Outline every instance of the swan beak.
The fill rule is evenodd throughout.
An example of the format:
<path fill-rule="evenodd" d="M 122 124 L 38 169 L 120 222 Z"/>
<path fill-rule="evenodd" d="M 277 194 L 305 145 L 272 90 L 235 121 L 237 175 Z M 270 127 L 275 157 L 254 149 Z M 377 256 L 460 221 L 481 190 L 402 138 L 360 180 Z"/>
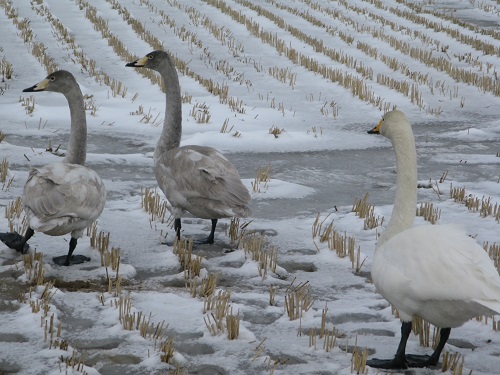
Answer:
<path fill-rule="evenodd" d="M 45 79 L 31 87 L 24 89 L 23 92 L 33 92 L 44 91 L 46 88 L 49 81 L 48 79 Z"/>
<path fill-rule="evenodd" d="M 124 66 L 129 67 L 144 67 L 148 59 L 148 57 L 146 56 L 143 57 L 133 62 L 128 63 Z"/>
<path fill-rule="evenodd" d="M 383 122 L 383 119 L 381 120 L 380 121 L 376 127 L 371 130 L 367 131 L 368 134 L 380 134 L 380 128 Z"/>

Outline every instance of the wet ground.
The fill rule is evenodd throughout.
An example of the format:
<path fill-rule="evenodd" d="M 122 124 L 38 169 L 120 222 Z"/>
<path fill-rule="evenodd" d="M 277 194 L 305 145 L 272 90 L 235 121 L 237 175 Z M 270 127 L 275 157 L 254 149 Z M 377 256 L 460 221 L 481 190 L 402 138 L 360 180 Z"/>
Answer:
<path fill-rule="evenodd" d="M 384 147 L 356 150 L 286 153 L 238 153 L 225 155 L 235 164 L 243 178 L 254 178 L 258 166 L 271 165 L 271 178 L 301 184 L 315 189 L 315 193 L 300 199 L 254 200 L 252 206 L 255 227 L 266 232 L 272 243 L 274 236 L 282 236 L 273 224 L 299 216 L 312 217 L 335 207 L 348 206 L 369 192 L 369 202 L 377 206 L 391 204 L 394 198 L 395 169 L 393 152 L 388 141 Z M 466 163 L 468 156 L 475 158 L 479 155 L 493 156 L 500 151 L 495 139 L 457 140 L 438 136 L 457 129 L 454 124 L 425 124 L 415 128 L 419 166 L 419 181 L 438 180 L 446 170 L 450 181 L 494 181 L 500 172 L 500 159 L 493 158 L 491 163 Z M 135 374 L 142 357 L 123 352 L 122 336 L 94 339 L 88 338 L 96 328 L 93 320 L 81 316 L 70 307 L 60 302 L 57 306 L 61 313 L 61 320 L 71 327 L 70 340 L 87 353 L 87 364 L 96 367 L 102 375 Z M 115 156 L 112 162 L 88 164 L 108 181 L 108 202 L 118 202 L 139 193 L 142 186 L 155 186 L 151 158 L 145 158 L 130 166 L 125 159 L 118 164 Z M 207 259 L 205 265 L 209 271 L 221 271 L 219 286 L 229 288 L 235 293 L 268 293 L 267 286 L 241 283 L 240 277 L 222 271 L 240 267 L 242 263 L 225 261 L 224 253 L 231 246 L 226 238 L 214 246 L 197 248 L 196 252 Z M 135 265 L 137 273 L 133 280 L 124 280 L 124 288 L 133 291 L 149 290 L 176 291 L 184 289 L 184 283 L 175 276 L 180 271 L 176 267 L 156 269 L 144 268 L 130 255 L 124 254 L 124 261 Z M 188 372 L 192 374 L 229 374 L 224 368 L 211 364 L 210 358 L 218 348 L 200 342 L 198 333 L 188 334 L 172 328 L 178 352 L 192 359 Z M 281 257 L 278 263 L 289 273 L 288 280 L 296 276 L 307 278 L 314 285 L 322 285 L 325 272 L 307 258 L 317 252 L 312 246 L 306 247 L 292 239 L 280 251 Z M 371 322 L 386 322 L 379 310 L 386 305 L 382 301 L 365 312 L 337 314 L 327 321 L 350 335 L 394 336 L 393 331 L 370 327 Z M 368 271 L 364 271 L 358 276 L 352 276 L 341 282 L 327 282 L 314 290 L 315 297 L 334 304 L 346 292 L 371 290 Z M 282 317 L 282 312 L 262 312 L 262 301 L 240 300 L 235 296 L 234 302 L 247 304 L 244 320 L 252 325 L 252 330 L 258 337 L 267 335 L 268 325 Z M 18 297 L 25 287 L 16 280 L 22 272 L 10 270 L 0 275 L 0 315 L 16 310 Z M 145 143 L 90 136 L 89 143 L 94 153 L 104 153 L 110 142 L 119 142 L 121 148 L 115 154 L 146 154 L 153 151 Z M 63 278 L 51 277 L 57 287 L 67 292 L 88 292 L 88 298 L 95 298 L 95 293 L 106 289 L 106 280 L 67 281 Z M 31 338 L 21 335 L 6 334 L 1 336 L 0 341 L 19 344 L 19 351 Z M 33 139 L 11 136 L 8 142 L 22 146 L 33 144 Z M 17 373 L 20 366 L 11 362 L 0 364 L 3 373 Z M 345 272 L 345 265 L 337 265 L 335 270 L 329 264 L 328 273 Z M 185 219 L 184 226 L 195 224 L 204 229 L 203 221 Z M 299 365 L 305 360 L 288 356 L 288 363 Z M 456 347 L 470 347 L 474 343 L 455 341 Z M 278 357 L 286 354 L 270 349 L 270 354 Z M 223 225 L 218 227 L 219 240 L 224 229 Z M 59 141 L 57 137 L 51 137 L 53 146 Z M 368 348 L 370 356 L 375 349 Z M 46 140 L 37 139 L 38 144 Z"/>

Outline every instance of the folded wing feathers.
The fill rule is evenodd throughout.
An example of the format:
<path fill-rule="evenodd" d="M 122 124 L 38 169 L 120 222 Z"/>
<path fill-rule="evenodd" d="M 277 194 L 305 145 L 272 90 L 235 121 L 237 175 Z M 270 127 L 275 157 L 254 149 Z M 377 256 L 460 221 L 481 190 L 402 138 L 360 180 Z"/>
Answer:
<path fill-rule="evenodd" d="M 209 206 L 213 209 L 218 206 L 218 210 L 228 213 L 234 208 L 234 215 L 243 216 L 248 216 L 250 211 L 246 206 L 251 200 L 250 194 L 241 181 L 240 175 L 234 166 L 221 154 L 216 150 L 208 147 L 194 146 L 184 146 L 163 155 L 158 161 L 156 168 L 158 181 L 161 181 L 161 187 L 166 196 L 171 202 L 173 206 L 181 207 L 189 211 L 190 202 L 198 206 L 200 201 L 210 201 Z"/>
<path fill-rule="evenodd" d="M 99 177 L 94 171 L 79 165 L 57 163 L 37 169 L 31 171 L 24 189 L 23 204 L 32 211 L 34 215 L 43 220 L 64 216 L 79 218 L 87 220 L 95 220 L 103 210 L 105 198 L 105 189 Z"/>
<path fill-rule="evenodd" d="M 428 299 L 443 300 L 473 300 L 479 303 L 483 301 L 497 301 L 500 294 L 500 285 L 498 281 L 498 272 L 487 254 L 475 240 L 465 236 L 461 228 L 451 225 L 442 225 L 436 226 L 427 225 L 414 227 L 403 236 L 395 236 L 397 250 L 402 257 L 407 257 L 408 263 L 419 266 L 412 269 L 407 268 L 403 271 L 408 278 L 413 281 L 415 288 L 411 290 L 415 299 L 420 300 Z M 404 250 L 411 248 L 410 243 L 412 239 L 418 237 L 421 244 L 420 255 Z M 459 243 L 455 242 L 457 237 L 464 239 Z M 490 308 L 491 303 L 483 304 Z M 457 289 L 456 285 L 463 285 Z M 444 267 L 435 265 L 447 265 Z"/>

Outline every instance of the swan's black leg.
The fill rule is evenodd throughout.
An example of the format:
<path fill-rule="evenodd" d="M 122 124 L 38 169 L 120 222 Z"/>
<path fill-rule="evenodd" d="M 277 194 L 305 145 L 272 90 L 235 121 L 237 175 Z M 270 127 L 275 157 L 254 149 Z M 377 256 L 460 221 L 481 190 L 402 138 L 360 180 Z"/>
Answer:
<path fill-rule="evenodd" d="M 27 253 L 29 249 L 29 245 L 27 243 L 28 240 L 33 236 L 35 232 L 34 231 L 31 227 L 28 227 L 23 238 L 22 243 L 17 251 L 19 251 L 23 254 L 25 254 Z"/>
<path fill-rule="evenodd" d="M 212 244 L 214 243 L 215 231 L 218 220 L 219 219 L 211 219 L 211 223 L 212 223 L 211 227 L 211 231 L 208 237 L 204 240 L 198 241 L 193 242 L 198 245 L 205 244 Z"/>
<path fill-rule="evenodd" d="M 33 228 L 28 227 L 24 236 L 24 237 L 16 232 L 0 233 L 0 240 L 5 243 L 8 247 L 24 254 L 28 253 L 29 247 L 27 241 L 33 236 L 34 232 Z"/>
<path fill-rule="evenodd" d="M 30 227 L 28 227 L 25 233 L 24 238 L 24 243 L 26 243 L 34 234 L 34 230 Z"/>
<path fill-rule="evenodd" d="M 211 219 L 212 224 L 211 229 L 210 235 L 208 236 L 207 241 L 208 244 L 213 244 L 214 242 L 215 231 L 218 220 L 219 219 Z"/>
<path fill-rule="evenodd" d="M 175 236 L 173 241 L 171 242 L 169 241 L 161 242 L 161 244 L 169 246 L 174 246 L 176 239 L 179 241 L 181 240 L 181 219 L 179 218 L 175 218 L 174 221 L 174 226 Z"/>
<path fill-rule="evenodd" d="M 68 253 L 66 259 L 64 263 L 65 266 L 69 266 L 70 265 L 70 261 L 72 257 L 72 255 L 76 247 L 77 243 L 77 239 L 72 237 L 71 236 Z"/>
<path fill-rule="evenodd" d="M 181 228 L 181 220 L 180 218 L 176 218 L 174 221 L 174 229 L 176 233 L 177 238 L 180 242 L 181 236 L 180 237 Z"/>
<path fill-rule="evenodd" d="M 55 257 L 53 259 L 54 263 L 61 266 L 69 266 L 73 264 L 79 264 L 90 261 L 91 259 L 87 257 L 80 255 L 78 255 L 72 256 L 77 244 L 77 239 L 72 237 L 71 238 L 69 246 L 69 250 L 67 256 L 63 256 Z"/>
<path fill-rule="evenodd" d="M 31 227 L 28 227 L 26 231 L 21 245 L 18 251 L 19 251 L 23 254 L 25 254 L 28 252 L 29 246 L 28 244 L 27 246 L 27 241 L 33 236 L 35 232 L 34 231 Z"/>
<path fill-rule="evenodd" d="M 407 363 L 408 367 L 416 367 L 420 368 L 432 366 L 436 366 L 439 361 L 440 355 L 449 337 L 452 328 L 442 328 L 440 331 L 440 339 L 437 346 L 435 350 L 431 356 L 425 355 L 407 355 Z"/>
<path fill-rule="evenodd" d="M 403 322 L 401 328 L 401 338 L 395 357 L 392 359 L 384 360 L 375 358 L 367 361 L 366 364 L 371 367 L 385 369 L 406 369 L 407 367 L 406 361 L 405 352 L 407 341 L 411 332 L 412 322 Z"/>

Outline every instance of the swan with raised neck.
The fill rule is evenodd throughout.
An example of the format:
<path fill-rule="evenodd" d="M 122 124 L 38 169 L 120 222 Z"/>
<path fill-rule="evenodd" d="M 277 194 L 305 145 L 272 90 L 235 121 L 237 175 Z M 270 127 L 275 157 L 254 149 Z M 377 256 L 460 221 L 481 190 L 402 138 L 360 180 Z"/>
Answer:
<path fill-rule="evenodd" d="M 377 241 L 377 247 L 381 246 L 389 239 L 395 235 L 413 226 L 416 214 L 417 194 L 417 158 L 414 138 L 411 126 L 403 112 L 396 110 L 386 113 L 374 130 L 369 131 L 370 135 L 378 133 L 388 138 L 391 142 L 395 153 L 397 174 L 396 183 L 396 191 L 394 205 L 390 221 L 386 228 Z M 387 121 L 396 125 L 391 126 L 387 126 Z"/>
<path fill-rule="evenodd" d="M 251 199 L 248 191 L 241 181 L 240 175 L 234 166 L 218 151 L 212 147 L 200 146 L 180 146 L 182 131 L 182 103 L 179 80 L 172 58 L 166 51 L 156 50 L 137 60 L 125 65 L 129 67 L 143 67 L 159 72 L 164 82 L 166 102 L 164 123 L 163 128 L 154 152 L 155 168 L 155 175 L 159 186 L 171 205 L 169 209 L 174 217 L 174 228 L 178 239 L 180 239 L 181 223 L 181 218 L 186 211 L 199 218 L 211 219 L 212 223 L 210 234 L 204 243 L 213 243 L 217 220 L 221 218 L 238 217 L 246 217 L 252 214 L 248 206 Z"/>
<path fill-rule="evenodd" d="M 393 306 L 397 309 L 402 322 L 400 343 L 393 359 L 372 359 L 367 361 L 368 366 L 386 369 L 403 369 L 409 367 L 421 367 L 436 366 L 452 329 L 475 317 L 500 313 L 500 277 L 492 261 L 480 245 L 460 228 L 454 225 L 423 225 L 413 226 L 416 212 L 417 172 L 417 164 L 414 138 L 410 123 L 402 112 L 396 110 L 387 113 L 376 127 L 367 133 L 381 134 L 390 139 L 396 155 L 397 175 L 395 201 L 390 222 L 378 240 L 372 265 L 371 275 L 378 292 Z M 412 319 L 419 317 L 441 329 L 439 341 L 432 355 L 406 355 L 406 344 L 412 329 Z"/>
<path fill-rule="evenodd" d="M 7 246 L 23 253 L 27 252 L 29 248 L 27 241 L 38 231 L 51 236 L 59 236 L 71 233 L 68 255 L 52 258 L 56 264 L 66 266 L 87 261 L 91 259 L 80 255 L 72 256 L 78 240 L 82 235 L 84 230 L 98 218 L 103 210 L 106 198 L 106 192 L 103 182 L 96 172 L 84 166 L 86 159 L 87 128 L 83 96 L 78 84 L 72 74 L 64 70 L 60 70 L 50 74 L 42 81 L 22 91 L 33 92 L 50 91 L 62 93 L 68 101 L 71 120 L 70 139 L 63 162 L 32 168 L 25 186 L 22 200 L 28 223 L 28 227 L 24 236 L 17 233 L 0 233 L 0 238 Z"/>

